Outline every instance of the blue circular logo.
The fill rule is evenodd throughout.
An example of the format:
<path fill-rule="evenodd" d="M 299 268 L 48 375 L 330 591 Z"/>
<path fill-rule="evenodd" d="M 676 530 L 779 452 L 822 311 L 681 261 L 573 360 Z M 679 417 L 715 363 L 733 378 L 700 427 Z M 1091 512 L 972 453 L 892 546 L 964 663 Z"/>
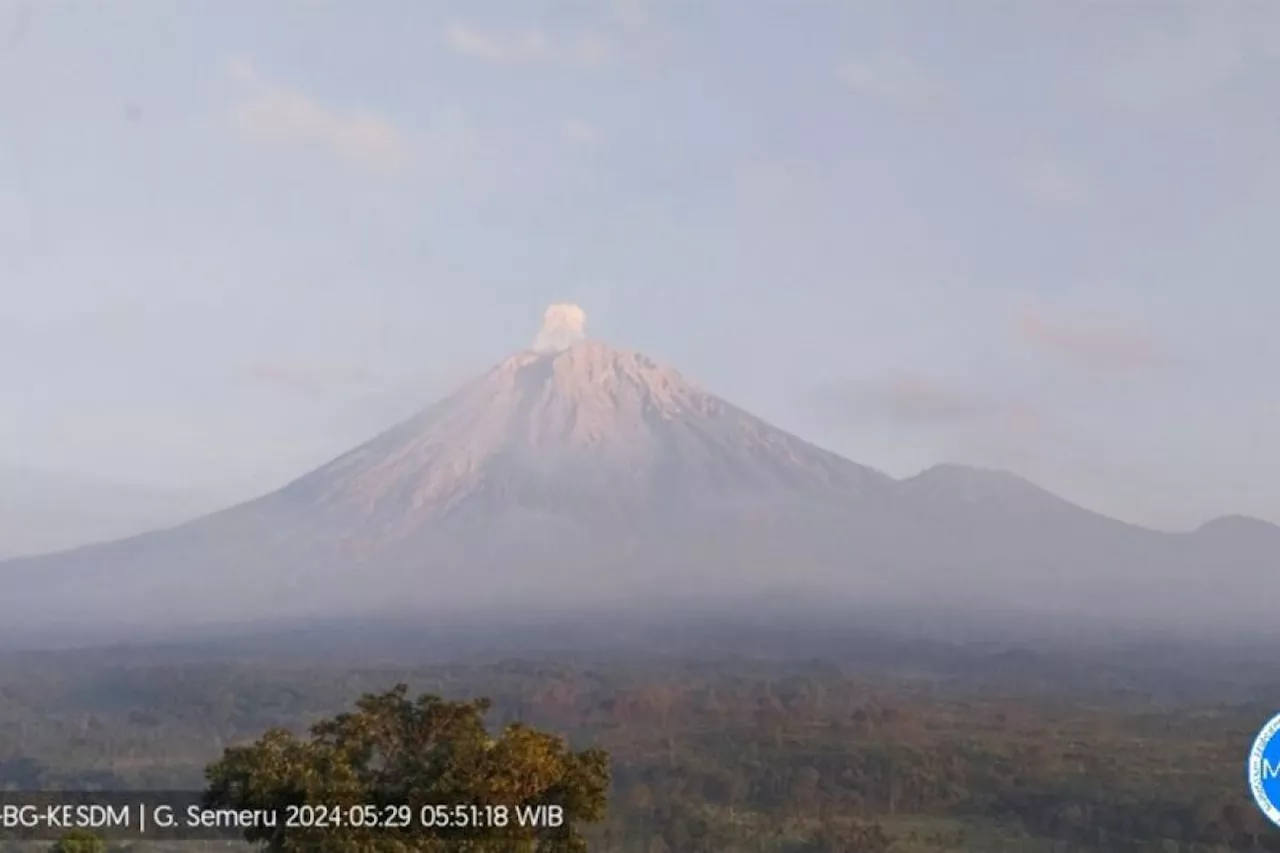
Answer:
<path fill-rule="evenodd" d="M 1249 757 L 1248 768 L 1248 779 L 1253 796 L 1259 808 L 1268 819 L 1280 827 L 1280 714 L 1276 714 L 1263 728 L 1256 737 Z"/>

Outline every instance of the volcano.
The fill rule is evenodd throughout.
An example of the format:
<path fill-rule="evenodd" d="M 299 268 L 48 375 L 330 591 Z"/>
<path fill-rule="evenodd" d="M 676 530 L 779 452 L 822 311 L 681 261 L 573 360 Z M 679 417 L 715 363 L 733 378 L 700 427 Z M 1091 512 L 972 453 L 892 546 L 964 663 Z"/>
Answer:
<path fill-rule="evenodd" d="M 272 494 L 174 528 L 101 545 L 0 564 L 6 584 L 0 615 L 9 626 L 175 626 L 394 613 L 437 613 L 508 607 L 568 611 L 604 605 L 661 606 L 666 602 L 761 600 L 782 589 L 837 602 L 954 608 L 1004 607 L 1131 619 L 1227 619 L 1260 609 L 1255 590 L 1269 581 L 1280 558 L 1280 529 L 1259 521 L 1211 524 L 1191 534 L 1172 534 L 1134 527 L 1072 505 L 1011 474 L 944 465 L 903 482 L 824 450 L 763 422 L 641 354 L 587 340 L 572 334 L 542 334 L 534 349 L 515 354 L 421 413 Z"/>

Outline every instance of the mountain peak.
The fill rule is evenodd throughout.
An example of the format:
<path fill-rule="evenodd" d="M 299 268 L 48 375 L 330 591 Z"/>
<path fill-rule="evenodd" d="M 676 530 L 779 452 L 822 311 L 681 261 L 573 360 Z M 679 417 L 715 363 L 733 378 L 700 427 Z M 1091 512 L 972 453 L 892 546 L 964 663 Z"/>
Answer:
<path fill-rule="evenodd" d="M 946 463 L 934 466 L 900 482 L 908 493 L 918 494 L 928 499 L 960 504 L 1001 506 L 1022 513 L 1036 507 L 1060 510 L 1076 510 L 1080 508 L 1023 477 L 1001 470 L 961 464 Z"/>
<path fill-rule="evenodd" d="M 1213 519 L 1200 526 L 1196 532 L 1204 534 L 1275 536 L 1280 537 L 1280 527 L 1265 520 L 1249 516 L 1237 514 L 1230 514 Z"/>
<path fill-rule="evenodd" d="M 959 463 L 941 463 L 932 466 L 920 472 L 916 477 L 930 479 L 968 477 L 981 477 L 994 481 L 1028 483 L 1025 479 L 1004 470 Z"/>
<path fill-rule="evenodd" d="M 503 361 L 492 374 L 493 379 L 511 382 L 513 390 L 526 395 L 591 403 L 598 407 L 648 405 L 660 416 L 670 416 L 693 404 L 696 398 L 705 395 L 677 371 L 635 351 L 615 348 L 598 341 L 582 340 L 557 350 L 532 350 L 514 355 Z"/>
<path fill-rule="evenodd" d="M 1026 492 L 1033 491 L 1040 492 L 1045 491 L 1033 483 L 1015 474 L 1002 470 L 956 463 L 941 463 L 933 466 L 903 481 L 906 484 L 914 484 L 921 487 L 952 489 L 956 488 L 979 489 L 985 492 L 1014 490 Z"/>
<path fill-rule="evenodd" d="M 442 401 L 285 488 L 291 502 L 301 502 L 375 531 L 372 538 L 385 543 L 433 526 L 447 516 L 534 512 L 543 517 L 594 518 L 600 515 L 668 518 L 682 507 L 789 500 L 806 495 L 857 494 L 889 479 L 779 430 L 692 384 L 674 369 L 637 352 L 566 334 L 560 319 L 582 319 L 567 306 L 552 306 L 539 338 L 546 345 L 516 353 Z"/>
<path fill-rule="evenodd" d="M 522 394 L 556 395 L 577 400 L 606 397 L 612 402 L 621 402 L 617 396 L 626 385 L 641 390 L 651 403 L 666 411 L 677 409 L 682 399 L 686 402 L 699 392 L 676 371 L 632 350 L 620 349 L 586 337 L 586 312 L 575 303 L 554 303 L 545 310 L 541 325 L 530 349 L 508 357 L 489 373 L 491 379 L 511 382 L 515 390 Z"/>

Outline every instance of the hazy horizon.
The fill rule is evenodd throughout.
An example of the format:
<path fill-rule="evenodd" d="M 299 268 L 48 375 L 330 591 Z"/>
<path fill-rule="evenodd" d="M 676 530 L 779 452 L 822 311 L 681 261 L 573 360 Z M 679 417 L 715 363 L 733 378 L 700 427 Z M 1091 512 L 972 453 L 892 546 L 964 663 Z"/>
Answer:
<path fill-rule="evenodd" d="M 563 299 L 586 309 L 589 335 L 669 363 L 708 390 L 823 448 L 901 478 L 942 462 L 1008 469 L 1084 507 L 1158 529 L 1187 530 L 1221 515 L 1246 514 L 1280 524 L 1280 398 L 1266 389 L 1280 350 L 1272 331 L 1280 293 L 1270 286 L 1280 208 L 1280 120 L 1265 106 L 1280 59 L 1280 6 L 1147 2 L 1018 7 L 986 1 L 949 9 L 923 4 L 690 7 L 646 0 L 457 9 L 388 1 L 379 17 L 327 0 L 248 6 L 59 6 L 0 0 L 0 250 L 7 259 L 0 329 L 0 379 L 10 391 L 0 430 L 0 466 L 189 494 L 224 505 L 269 491 L 381 432 L 532 341 L 542 309 Z"/>

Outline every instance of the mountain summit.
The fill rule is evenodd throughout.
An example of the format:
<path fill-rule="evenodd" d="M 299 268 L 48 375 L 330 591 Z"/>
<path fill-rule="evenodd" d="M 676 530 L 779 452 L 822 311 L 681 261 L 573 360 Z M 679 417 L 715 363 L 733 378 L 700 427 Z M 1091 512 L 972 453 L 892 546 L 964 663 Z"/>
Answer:
<path fill-rule="evenodd" d="M 476 380 L 420 414 L 289 486 L 284 495 L 356 523 L 407 533 L 451 515 L 495 511 L 506 504 L 544 513 L 564 511 L 590 515 L 608 512 L 682 513 L 711 501 L 772 501 L 800 495 L 847 494 L 888 485 L 889 478 L 808 444 L 697 388 L 673 369 L 659 365 L 639 353 L 614 349 L 595 341 L 581 341 L 559 349 L 526 352 L 511 356 Z"/>
<path fill-rule="evenodd" d="M 270 495 L 181 526 L 104 545 L 1 564 L 7 585 L 0 616 L 9 626 L 167 626 L 304 617 L 528 607 L 559 608 L 737 600 L 783 588 L 835 602 L 980 610 L 1009 608 L 1141 619 L 1226 618 L 1258 603 L 1253 591 L 1280 558 L 1273 539 L 1221 528 L 1216 536 L 1167 534 L 1137 528 L 1081 509 L 1009 474 L 947 465 L 901 482 L 780 431 L 640 354 L 585 338 L 585 316 L 576 305 L 552 305 L 532 349 L 511 356 L 426 410 Z"/>

